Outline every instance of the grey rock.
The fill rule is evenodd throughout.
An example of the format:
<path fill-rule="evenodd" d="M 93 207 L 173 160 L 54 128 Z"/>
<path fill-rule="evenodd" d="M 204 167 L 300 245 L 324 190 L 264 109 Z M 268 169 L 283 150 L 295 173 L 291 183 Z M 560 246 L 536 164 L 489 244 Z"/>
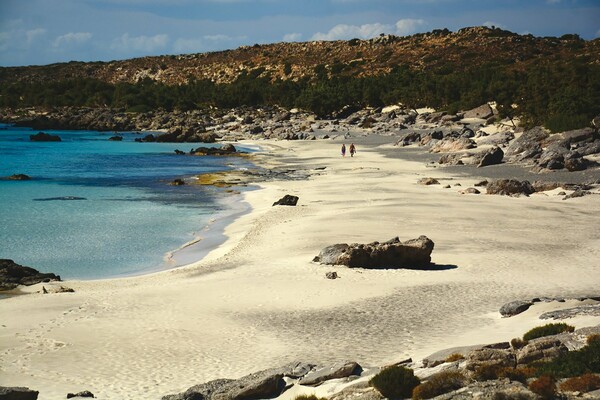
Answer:
<path fill-rule="evenodd" d="M 7 259 L 0 259 L 0 290 L 8 290 L 13 289 L 19 285 L 27 285 L 27 286 L 43 282 L 56 281 L 60 281 L 60 276 L 50 273 L 41 273 L 35 269 L 17 264 L 13 260 Z"/>
<path fill-rule="evenodd" d="M 30 389 L 25 387 L 4 387 L 0 386 L 0 400 L 37 400 L 39 392 Z"/>
<path fill-rule="evenodd" d="M 572 308 L 559 310 L 544 313 L 538 318 L 543 319 L 548 319 L 559 320 L 571 318 L 578 316 L 600 316 L 600 304 L 591 304 L 589 305 L 584 305 Z"/>
<path fill-rule="evenodd" d="M 572 193 L 564 197 L 563 200 L 566 200 L 574 198 L 582 197 L 591 194 L 591 192 L 586 190 L 577 189 Z"/>
<path fill-rule="evenodd" d="M 30 141 L 41 142 L 60 142 L 62 141 L 60 137 L 58 135 L 54 135 L 48 134 L 44 132 L 38 132 L 37 134 L 29 136 L 30 140 Z"/>
<path fill-rule="evenodd" d="M 330 271 L 331 272 L 327 272 L 325 275 L 327 279 L 337 279 L 339 277 L 337 273 L 338 272 L 332 271 L 334 272 Z"/>
<path fill-rule="evenodd" d="M 504 304 L 499 310 L 500 314 L 504 317 L 508 317 L 512 316 L 517 315 L 527 310 L 534 303 L 527 301 L 522 301 L 518 300 L 514 301 Z"/>
<path fill-rule="evenodd" d="M 490 182 L 487 187 L 487 194 L 494 194 L 514 196 L 522 195 L 529 195 L 535 192 L 535 190 L 531 184 L 527 181 L 520 181 L 512 179 L 502 179 Z"/>
<path fill-rule="evenodd" d="M 402 243 L 397 237 L 385 243 L 374 242 L 369 244 L 338 244 L 324 248 L 321 252 L 313 261 L 331 265 L 343 265 L 351 267 L 374 268 L 401 268 L 424 267 L 430 265 L 431 259 L 431 253 L 434 247 L 434 242 L 425 236 L 421 236 L 417 239 L 413 239 Z"/>
<path fill-rule="evenodd" d="M 541 127 L 536 127 L 525 132 L 518 138 L 514 140 L 506 150 L 505 156 L 513 161 L 518 162 L 535 159 L 539 157 L 542 152 L 542 147 L 541 142 L 547 138 L 548 138 L 548 133 Z"/>
<path fill-rule="evenodd" d="M 503 150 L 496 146 L 494 146 L 485 152 L 477 168 L 492 165 L 500 164 L 504 156 Z"/>
<path fill-rule="evenodd" d="M 564 142 L 559 142 L 551 145 L 541 153 L 538 163 L 539 166 L 550 170 L 555 170 L 564 168 L 565 155 L 569 152 L 568 145 Z"/>
<path fill-rule="evenodd" d="M 567 347 L 558 339 L 552 336 L 532 340 L 522 348 L 517 351 L 516 357 L 518 364 L 528 364 L 537 361 L 550 361 L 568 352 Z"/>
<path fill-rule="evenodd" d="M 468 353 L 466 359 L 466 369 L 470 371 L 474 371 L 483 366 L 516 367 L 516 360 L 514 352 L 511 350 L 487 348 L 483 348 L 481 349 L 475 350 Z"/>
<path fill-rule="evenodd" d="M 384 398 L 377 390 L 369 385 L 368 382 L 363 382 L 352 385 L 333 395 L 328 400 L 383 400 Z"/>
<path fill-rule="evenodd" d="M 303 377 L 299 382 L 299 384 L 307 386 L 315 386 L 320 384 L 325 381 L 333 379 L 345 378 L 354 375 L 360 375 L 362 369 L 360 365 L 353 361 L 341 361 L 329 367 L 320 368 L 310 372 Z"/>
<path fill-rule="evenodd" d="M 511 132 L 500 132 L 495 134 L 483 137 L 477 141 L 478 146 L 489 145 L 499 146 L 502 145 L 507 145 L 510 141 L 514 139 L 514 134 Z"/>
<path fill-rule="evenodd" d="M 299 199 L 299 197 L 297 196 L 289 195 L 285 195 L 284 197 L 273 203 L 273 206 L 279 205 L 290 206 L 296 206 Z"/>
<path fill-rule="evenodd" d="M 66 399 L 77 397 L 89 398 L 93 398 L 95 397 L 94 394 L 89 391 L 85 390 L 87 391 L 82 391 L 74 394 L 72 393 L 68 393 L 66 397 L 68 398 Z"/>
<path fill-rule="evenodd" d="M 31 177 L 25 174 L 14 174 L 12 175 L 2 179 L 11 180 L 31 180 Z"/>
<path fill-rule="evenodd" d="M 518 399 L 523 400 L 527 399 L 534 400 L 539 397 L 529 390 L 522 383 L 505 379 L 504 380 L 488 381 L 471 383 L 470 385 L 452 392 L 435 397 L 434 400 L 470 400 L 474 399 L 483 400 L 514 399 Z"/>
<path fill-rule="evenodd" d="M 464 118 L 475 118 L 486 119 L 492 116 L 493 115 L 493 111 L 491 107 L 487 104 L 483 104 L 483 105 L 467 111 L 464 114 Z"/>
<path fill-rule="evenodd" d="M 440 184 L 440 183 L 437 179 L 429 177 L 425 177 L 427 178 L 421 178 L 418 182 L 418 184 L 425 185 L 429 185 Z"/>
<path fill-rule="evenodd" d="M 468 188 L 459 192 L 462 194 L 479 194 L 481 193 L 478 189 L 474 188 Z"/>

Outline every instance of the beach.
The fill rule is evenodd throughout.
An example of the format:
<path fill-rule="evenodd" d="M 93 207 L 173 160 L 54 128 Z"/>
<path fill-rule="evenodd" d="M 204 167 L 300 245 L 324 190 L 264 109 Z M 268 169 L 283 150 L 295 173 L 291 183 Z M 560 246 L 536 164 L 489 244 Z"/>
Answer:
<path fill-rule="evenodd" d="M 420 158 L 403 159 L 391 138 L 356 137 L 357 155 L 340 157 L 341 137 L 334 140 L 296 141 L 260 141 L 256 162 L 265 167 L 301 168 L 310 172 L 309 179 L 264 181 L 241 194 L 251 211 L 240 215 L 223 230 L 227 240 L 194 264 L 149 275 L 114 279 L 44 283 L 25 288 L 27 294 L 0 300 L 0 314 L 4 316 L 0 329 L 0 386 L 26 386 L 40 391 L 39 400 L 62 398 L 69 392 L 89 390 L 100 399 L 155 399 L 216 378 L 236 378 L 252 372 L 298 360 L 322 364 L 349 359 L 367 366 L 382 366 L 410 357 L 416 360 L 448 347 L 507 341 L 544 322 L 537 318 L 540 312 L 574 303 L 542 303 L 515 317 L 501 318 L 498 309 L 506 302 L 540 296 L 575 297 L 595 294 L 600 284 L 600 232 L 598 228 L 599 196 L 593 195 L 563 201 L 560 188 L 526 197 L 460 194 L 482 178 L 439 167 L 433 168 Z M 383 242 L 397 236 L 403 241 L 425 235 L 435 242 L 430 269 L 369 270 L 327 266 L 311 262 L 321 249 L 332 244 Z M 579 317 L 566 321 L 577 327 L 600 325 L 600 317 Z M 297 207 L 271 206 L 286 193 L 300 197 Z M 421 186 L 416 182 L 423 177 L 435 177 L 442 185 Z M 61 285 L 74 289 L 75 293 L 51 293 Z M 327 271 L 337 271 L 339 279 L 325 279 Z M 250 147 L 258 143 L 241 141 Z M 50 293 L 41 294 L 43 285 Z"/>

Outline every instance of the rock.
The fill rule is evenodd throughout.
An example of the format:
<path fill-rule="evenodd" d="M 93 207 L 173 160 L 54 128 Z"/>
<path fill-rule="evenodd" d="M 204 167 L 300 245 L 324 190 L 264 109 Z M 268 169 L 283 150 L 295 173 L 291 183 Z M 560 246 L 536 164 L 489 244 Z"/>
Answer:
<path fill-rule="evenodd" d="M 326 272 L 325 276 L 326 276 L 327 279 L 337 279 L 339 277 L 337 273 L 338 272 L 333 272 L 329 271 L 331 272 Z"/>
<path fill-rule="evenodd" d="M 57 135 L 53 135 L 45 133 L 46 132 L 40 132 L 34 135 L 30 135 L 30 141 L 43 142 L 61 142 L 61 138 Z"/>
<path fill-rule="evenodd" d="M 237 153 L 237 149 L 233 145 L 229 144 L 225 144 L 218 148 L 216 147 L 199 147 L 190 151 L 190 154 L 203 156 L 207 155 L 212 156 L 221 156 L 234 155 Z"/>
<path fill-rule="evenodd" d="M 427 178 L 422 178 L 416 183 L 423 185 L 429 185 L 440 184 L 440 183 L 437 179 L 429 177 Z"/>
<path fill-rule="evenodd" d="M 382 400 L 385 398 L 377 390 L 368 384 L 368 381 L 363 383 L 355 384 L 348 387 L 339 392 L 332 395 L 328 400 Z"/>
<path fill-rule="evenodd" d="M 0 400 L 37 400 L 39 392 L 30 389 L 25 387 L 4 387 L 0 386 Z"/>
<path fill-rule="evenodd" d="M 487 189 L 487 194 L 497 194 L 502 195 L 517 196 L 522 194 L 529 195 L 535 192 L 533 186 L 527 181 L 520 181 L 512 179 L 501 179 L 492 182 L 488 184 Z"/>
<path fill-rule="evenodd" d="M 226 152 L 235 153 L 237 150 L 233 144 L 227 143 L 228 144 L 224 144 L 221 146 L 221 150 Z"/>
<path fill-rule="evenodd" d="M 116 135 L 111 137 L 107 140 L 112 141 L 122 141 L 123 139 L 123 137 L 119 135 Z"/>
<path fill-rule="evenodd" d="M 297 196 L 289 195 L 285 195 L 284 197 L 277 201 L 273 203 L 273 206 L 279 205 L 292 206 L 296 206 L 299 199 L 299 197 Z"/>
<path fill-rule="evenodd" d="M 542 314 L 539 318 L 543 320 L 546 319 L 560 320 L 564 319 L 571 318 L 578 316 L 600 316 L 600 304 L 588 304 L 590 305 L 585 305 L 571 308 L 547 312 Z"/>
<path fill-rule="evenodd" d="M 68 393 L 66 397 L 67 397 L 67 399 L 76 397 L 93 398 L 95 397 L 94 394 L 89 391 L 85 390 L 87 391 L 82 391 L 74 394 L 72 393 Z"/>
<path fill-rule="evenodd" d="M 551 170 L 556 170 L 564 168 L 564 163 L 566 152 L 567 154 L 569 150 L 567 146 L 563 141 L 559 143 L 555 143 L 550 146 L 542 152 L 538 160 L 538 164 L 541 168 L 545 168 Z"/>
<path fill-rule="evenodd" d="M 25 174 L 14 174 L 5 178 L 7 180 L 31 180 L 31 177 Z"/>
<path fill-rule="evenodd" d="M 477 141 L 478 146 L 491 145 L 495 146 L 506 145 L 512 140 L 514 139 L 514 133 L 507 131 L 509 132 L 501 132 L 491 135 L 482 138 Z"/>
<path fill-rule="evenodd" d="M 568 352 L 567 348 L 559 339 L 552 337 L 542 337 L 544 338 L 534 339 L 522 348 L 518 350 L 516 356 L 517 364 L 528 364 L 537 361 L 550 361 Z"/>
<path fill-rule="evenodd" d="M 469 110 L 464 113 L 464 118 L 466 119 L 471 118 L 486 119 L 492 116 L 493 116 L 493 111 L 491 107 L 487 103 L 473 109 Z"/>
<path fill-rule="evenodd" d="M 527 400 L 538 399 L 537 395 L 531 391 L 523 384 L 517 381 L 511 381 L 507 378 L 502 380 L 496 380 L 471 383 L 467 386 L 457 390 L 441 395 L 435 397 L 435 400 L 474 400 L 472 399 L 485 400 L 518 399 Z"/>
<path fill-rule="evenodd" d="M 459 192 L 462 194 L 480 194 L 481 192 L 475 188 L 468 188 Z"/>
<path fill-rule="evenodd" d="M 80 197 L 74 196 L 61 196 L 57 197 L 43 198 L 38 198 L 32 199 L 35 201 L 78 201 L 87 200 L 87 198 Z"/>
<path fill-rule="evenodd" d="M 577 189 L 572 193 L 564 197 L 563 200 L 567 200 L 569 199 L 581 197 L 591 194 L 591 192 L 586 190 Z"/>
<path fill-rule="evenodd" d="M 351 361 L 342 361 L 344 362 L 339 362 L 329 367 L 321 368 L 310 372 L 303 377 L 299 382 L 299 384 L 307 386 L 315 386 L 325 381 L 333 379 L 345 378 L 354 375 L 360 375 L 362 368 L 358 363 Z"/>
<path fill-rule="evenodd" d="M 598 115 L 591 121 L 591 125 L 597 129 L 600 129 L 600 115 Z"/>
<path fill-rule="evenodd" d="M 473 138 L 475 135 L 474 131 L 468 127 L 464 126 L 460 133 L 460 137 L 467 138 Z"/>
<path fill-rule="evenodd" d="M 57 281 L 61 281 L 60 276 L 50 273 L 42 273 L 32 268 L 16 264 L 13 260 L 7 259 L 0 259 L 0 290 L 8 290 L 16 288 L 19 285 L 24 285 L 28 286 L 42 282 Z"/>
<path fill-rule="evenodd" d="M 508 158 L 512 161 L 517 162 L 536 159 L 539 157 L 542 152 L 542 147 L 541 142 L 548 138 L 548 133 L 541 127 L 536 127 L 523 133 L 519 138 L 515 139 L 507 149 L 505 155 Z"/>
<path fill-rule="evenodd" d="M 532 185 L 536 192 L 542 192 L 556 189 L 557 188 L 562 186 L 562 184 L 561 183 L 553 182 L 535 181 Z"/>
<path fill-rule="evenodd" d="M 496 146 L 494 146 L 485 152 L 477 168 L 482 167 L 499 164 L 501 163 L 504 156 L 503 150 Z"/>
<path fill-rule="evenodd" d="M 568 131 L 560 133 L 560 135 L 569 145 L 573 145 L 579 142 L 590 142 L 596 140 L 598 136 L 595 129 L 587 127 L 589 128 L 586 128 Z"/>
<path fill-rule="evenodd" d="M 174 179 L 169 185 L 176 186 L 180 186 L 185 185 L 185 181 L 183 179 L 177 178 L 178 179 Z"/>
<path fill-rule="evenodd" d="M 374 268 L 400 268 L 423 267 L 430 265 L 431 259 L 431 253 L 434 247 L 434 243 L 430 239 L 425 236 L 421 236 L 417 239 L 413 239 L 402 243 L 397 237 L 385 243 L 374 242 L 369 244 L 338 244 L 324 248 L 320 253 L 313 261 L 331 265 L 345 265 L 351 267 Z"/>
<path fill-rule="evenodd" d="M 484 181 L 480 181 L 474 184 L 475 187 L 485 187 L 487 186 L 489 182 L 486 180 L 482 180 Z"/>
<path fill-rule="evenodd" d="M 175 149 L 174 151 L 176 155 L 183 155 L 187 154 L 185 152 L 178 149 Z"/>
<path fill-rule="evenodd" d="M 504 317 L 508 317 L 512 316 L 517 315 L 525 311 L 534 303 L 526 301 L 516 300 L 518 301 L 513 301 L 505 304 L 500 308 L 499 313 Z"/>
<path fill-rule="evenodd" d="M 448 136 L 443 139 L 435 143 L 431 147 L 430 152 L 434 153 L 447 152 L 455 152 L 475 148 L 477 144 L 471 139 L 463 137 L 456 138 L 451 136 Z"/>
<path fill-rule="evenodd" d="M 475 350 L 468 353 L 466 359 L 466 369 L 470 371 L 474 371 L 483 366 L 514 367 L 516 366 L 516 361 L 515 354 L 510 350 L 486 348 Z"/>
<path fill-rule="evenodd" d="M 75 291 L 74 289 L 62 286 L 60 286 L 58 290 L 55 291 L 55 293 L 74 293 Z M 44 289 L 45 291 L 45 288 Z"/>
<path fill-rule="evenodd" d="M 191 387 L 183 393 L 165 396 L 161 400 L 232 400 L 263 399 L 274 398 L 280 395 L 285 387 L 284 375 L 282 367 L 277 369 L 270 369 L 247 375 L 237 380 L 225 379 L 219 379 Z"/>
<path fill-rule="evenodd" d="M 587 162 L 576 150 L 567 154 L 564 158 L 564 167 L 571 172 L 584 170 L 588 168 Z"/>

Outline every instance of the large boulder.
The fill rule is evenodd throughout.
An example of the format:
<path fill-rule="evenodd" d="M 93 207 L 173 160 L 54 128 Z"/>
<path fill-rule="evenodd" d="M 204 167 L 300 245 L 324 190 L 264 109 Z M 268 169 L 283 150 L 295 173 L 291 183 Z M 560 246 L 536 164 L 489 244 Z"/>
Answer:
<path fill-rule="evenodd" d="M 431 153 L 454 152 L 475 148 L 476 146 L 475 142 L 471 138 L 459 137 L 448 136 L 443 139 L 436 142 L 432 145 L 430 151 Z"/>
<path fill-rule="evenodd" d="M 522 195 L 529 195 L 535 192 L 535 190 L 529 181 L 520 181 L 512 179 L 501 179 L 489 183 L 486 189 L 488 194 L 494 194 L 514 196 Z"/>
<path fill-rule="evenodd" d="M 284 197 L 273 203 L 273 206 L 279 205 L 292 206 L 296 206 L 299 199 L 299 197 L 298 196 L 290 195 L 285 195 Z"/>
<path fill-rule="evenodd" d="M 512 161 L 519 162 L 538 158 L 542 152 L 542 141 L 548 138 L 548 134 L 543 127 L 536 127 L 523 133 L 519 138 L 515 139 L 507 149 L 505 156 Z"/>
<path fill-rule="evenodd" d="M 320 253 L 313 261 L 331 265 L 344 265 L 350 267 L 375 268 L 400 268 L 423 267 L 430 265 L 431 261 L 431 253 L 434 247 L 434 242 L 425 236 L 421 236 L 417 239 L 413 239 L 402 243 L 397 237 L 389 241 L 383 243 L 375 242 L 368 244 L 338 244 L 324 248 Z"/>
<path fill-rule="evenodd" d="M 513 301 L 505 304 L 499 309 L 500 314 L 504 317 L 508 317 L 512 316 L 517 315 L 529 309 L 529 308 L 533 303 L 529 301 L 524 301 L 519 300 Z"/>
<path fill-rule="evenodd" d="M 362 369 L 360 365 L 353 361 L 342 361 L 344 362 L 339 362 L 329 367 L 320 368 L 310 372 L 303 377 L 299 382 L 299 384 L 307 386 L 316 386 L 327 380 L 343 378 L 353 375 L 360 375 Z"/>
<path fill-rule="evenodd" d="M 486 119 L 492 116 L 493 115 L 493 111 L 491 107 L 487 103 L 473 109 L 469 110 L 464 113 L 464 118 L 473 118 Z"/>
<path fill-rule="evenodd" d="M 40 132 L 34 135 L 30 135 L 30 141 L 41 142 L 61 142 L 61 139 L 58 135 L 54 135 L 48 134 L 44 132 Z"/>
<path fill-rule="evenodd" d="M 503 150 L 496 146 L 494 146 L 485 152 L 482 157 L 478 167 L 484 167 L 486 166 L 500 164 L 504 156 Z"/>
<path fill-rule="evenodd" d="M 518 350 L 516 358 L 518 364 L 528 364 L 537 361 L 550 361 L 568 352 L 567 347 L 558 339 L 554 337 L 545 337 L 530 341 L 526 346 Z"/>
<path fill-rule="evenodd" d="M 466 368 L 470 371 L 475 371 L 483 366 L 488 367 L 488 366 L 507 367 L 516 367 L 516 360 L 515 355 L 511 350 L 488 348 L 482 348 L 469 352 L 466 358 Z"/>
<path fill-rule="evenodd" d="M 60 276 L 50 273 L 41 273 L 35 269 L 17 264 L 13 260 L 7 259 L 0 259 L 0 290 L 8 290 L 13 289 L 20 285 L 31 285 L 43 282 L 48 282 L 54 280 L 61 281 Z"/>
<path fill-rule="evenodd" d="M 37 400 L 39 392 L 30 389 L 25 387 L 0 387 L 0 400 Z"/>

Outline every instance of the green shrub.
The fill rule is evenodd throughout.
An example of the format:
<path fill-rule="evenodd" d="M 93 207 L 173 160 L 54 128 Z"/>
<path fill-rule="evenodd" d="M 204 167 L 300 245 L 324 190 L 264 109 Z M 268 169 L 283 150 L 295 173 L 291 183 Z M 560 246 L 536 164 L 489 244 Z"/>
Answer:
<path fill-rule="evenodd" d="M 523 340 L 519 338 L 513 338 L 510 343 L 513 348 L 513 349 L 517 350 L 521 348 L 522 348 L 528 344 L 528 341 Z"/>
<path fill-rule="evenodd" d="M 419 377 L 414 376 L 413 370 L 402 366 L 393 366 L 383 370 L 372 378 L 369 383 L 374 387 L 384 396 L 388 398 L 403 398 L 410 397 L 414 388 L 420 383 Z"/>
<path fill-rule="evenodd" d="M 581 376 L 568 379 L 559 385 L 562 391 L 579 392 L 588 392 L 600 389 L 600 376 L 598 375 L 588 373 Z"/>
<path fill-rule="evenodd" d="M 554 335 L 559 334 L 565 332 L 573 332 L 575 328 L 573 326 L 563 323 L 553 323 L 534 328 L 529 331 L 523 336 L 523 340 L 527 341 L 542 337 Z"/>
<path fill-rule="evenodd" d="M 443 371 L 433 375 L 425 382 L 414 388 L 412 398 L 415 399 L 427 399 L 459 389 L 465 386 L 467 382 L 467 378 L 459 371 Z"/>
<path fill-rule="evenodd" d="M 551 400 L 555 398 L 556 392 L 556 384 L 554 378 L 547 376 L 542 376 L 529 384 L 529 389 L 533 392 L 540 396 L 543 400 Z"/>
<path fill-rule="evenodd" d="M 588 345 L 579 350 L 566 353 L 551 361 L 535 364 L 539 375 L 550 375 L 559 378 L 564 378 L 580 376 L 586 373 L 600 373 L 600 340 L 592 340 Z"/>
<path fill-rule="evenodd" d="M 473 377 L 475 380 L 480 381 L 494 380 L 498 379 L 500 373 L 504 368 L 497 364 L 486 363 L 481 365 L 474 370 Z"/>
<path fill-rule="evenodd" d="M 517 381 L 526 384 L 528 378 L 534 377 L 536 373 L 535 369 L 531 367 L 519 366 L 515 368 L 502 368 L 498 373 L 499 378 L 507 378 L 512 381 Z"/>

